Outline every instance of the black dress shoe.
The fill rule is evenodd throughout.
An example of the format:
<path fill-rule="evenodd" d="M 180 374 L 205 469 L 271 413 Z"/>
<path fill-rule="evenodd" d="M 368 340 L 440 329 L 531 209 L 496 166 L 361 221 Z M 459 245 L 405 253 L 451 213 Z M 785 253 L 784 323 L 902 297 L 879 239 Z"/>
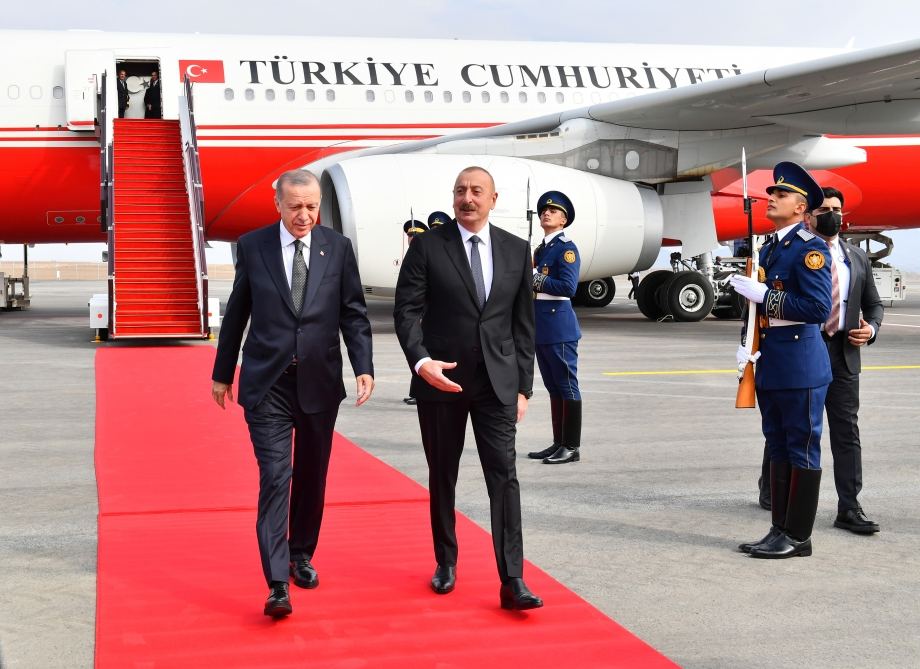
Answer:
<path fill-rule="evenodd" d="M 777 536 L 765 543 L 750 547 L 749 555 L 754 558 L 769 559 L 782 559 L 800 556 L 804 557 L 812 555 L 812 543 L 810 538 L 803 540 L 798 540 L 781 531 Z"/>
<path fill-rule="evenodd" d="M 272 581 L 270 588 L 270 594 L 266 601 L 264 609 L 264 614 L 275 619 L 283 618 L 292 613 L 292 608 L 289 596 L 288 583 L 280 581 Z"/>
<path fill-rule="evenodd" d="M 456 567 L 453 565 L 439 565 L 437 566 L 431 581 L 431 588 L 438 594 L 447 594 L 454 590 L 456 582 Z"/>
<path fill-rule="evenodd" d="M 403 402 L 408 405 L 416 405 L 417 401 L 415 397 L 410 396 L 403 399 Z"/>
<path fill-rule="evenodd" d="M 761 546 L 772 540 L 777 536 L 783 532 L 773 525 L 768 534 L 758 541 L 749 543 L 743 543 L 738 546 L 739 551 L 746 553 L 750 553 L 752 548 Z"/>
<path fill-rule="evenodd" d="M 318 587 L 319 584 L 317 572 L 311 563 L 307 558 L 290 562 L 290 572 L 293 578 L 295 585 L 302 588 L 311 589 Z"/>
<path fill-rule="evenodd" d="M 870 534 L 879 532 L 880 528 L 878 524 L 868 518 L 860 507 L 838 513 L 834 523 L 834 527 L 845 529 L 858 534 Z"/>
<path fill-rule="evenodd" d="M 528 589 L 522 578 L 509 578 L 503 584 L 500 589 L 500 601 L 502 609 L 515 610 L 527 610 L 543 607 L 543 601 Z"/>
<path fill-rule="evenodd" d="M 573 462 L 577 462 L 580 460 L 579 449 L 571 449 L 565 446 L 560 446 L 551 456 L 544 458 L 542 462 L 545 464 L 563 464 Z"/>
<path fill-rule="evenodd" d="M 530 452 L 527 455 L 528 458 L 541 460 L 550 456 L 554 454 L 558 450 L 559 446 L 557 444 L 553 444 L 548 447 L 540 451 Z"/>

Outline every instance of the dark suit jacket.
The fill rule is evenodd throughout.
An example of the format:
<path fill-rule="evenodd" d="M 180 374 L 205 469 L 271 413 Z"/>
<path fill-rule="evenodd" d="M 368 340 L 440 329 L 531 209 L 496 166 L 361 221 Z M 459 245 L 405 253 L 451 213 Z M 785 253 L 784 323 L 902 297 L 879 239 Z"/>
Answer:
<path fill-rule="evenodd" d="M 884 310 L 872 276 L 871 264 L 865 252 L 858 247 L 840 240 L 850 269 L 849 292 L 845 315 L 845 331 L 859 327 L 860 311 L 864 320 L 873 326 L 877 337 L 882 322 Z M 844 355 L 847 367 L 853 375 L 861 372 L 861 362 L 860 347 L 852 345 L 847 339 L 844 345 Z M 867 343 L 874 344 L 875 336 Z"/>
<path fill-rule="evenodd" d="M 127 105 L 129 100 L 129 94 L 127 88 L 126 82 L 117 78 L 116 83 L 118 98 L 118 104 L 120 109 L 124 109 Z"/>
<path fill-rule="evenodd" d="M 446 371 L 446 376 L 465 388 L 470 387 L 479 359 L 484 360 L 491 385 L 500 402 L 505 405 L 516 404 L 518 392 L 531 393 L 533 381 L 534 347 L 534 318 L 532 284 L 532 264 L 528 242 L 491 225 L 493 280 L 488 300 L 480 313 L 469 262 L 456 221 L 452 221 L 417 237 L 410 246 L 403 262 L 397 283 L 394 312 L 396 332 L 411 369 L 423 357 L 458 363 L 456 369 Z M 447 401 L 458 399 L 458 394 L 439 391 L 414 374 L 411 387 L 412 395 L 422 400 Z"/>
<path fill-rule="evenodd" d="M 243 235 L 239 240 L 234 283 L 221 326 L 212 380 L 232 384 L 243 333 L 249 321 L 249 330 L 243 350 L 238 401 L 245 409 L 255 408 L 297 354 L 297 378 L 299 404 L 304 413 L 314 413 L 335 408 L 346 395 L 342 377 L 342 360 L 339 337 L 341 331 L 355 375 L 373 374 L 371 332 L 355 256 L 350 241 L 331 229 L 317 226 L 312 230 L 307 287 L 301 316 L 296 315 L 282 259 L 279 222 Z"/>
<path fill-rule="evenodd" d="M 147 115 L 158 117 L 162 115 L 161 100 L 161 88 L 159 79 L 156 84 L 149 86 L 145 93 L 144 98 L 145 107 L 147 105 L 151 105 L 151 109 L 146 112 Z"/>

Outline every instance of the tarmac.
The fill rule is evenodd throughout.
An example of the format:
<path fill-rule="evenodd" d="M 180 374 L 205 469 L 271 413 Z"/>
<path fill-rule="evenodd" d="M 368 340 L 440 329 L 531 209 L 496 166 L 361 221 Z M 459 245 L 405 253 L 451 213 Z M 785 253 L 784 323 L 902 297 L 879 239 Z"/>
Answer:
<path fill-rule="evenodd" d="M 537 376 L 534 397 L 517 435 L 526 557 L 681 666 L 690 668 L 803 666 L 813 668 L 920 667 L 920 450 L 917 437 L 920 391 L 920 291 L 888 310 L 877 342 L 864 350 L 861 385 L 864 485 L 862 507 L 883 529 L 875 536 L 858 536 L 833 527 L 836 499 L 826 435 L 821 498 L 810 558 L 773 561 L 752 559 L 736 551 L 736 544 L 765 535 L 771 516 L 757 506 L 756 488 L 762 445 L 758 410 L 735 410 L 734 358 L 741 322 L 708 318 L 699 323 L 649 322 L 625 296 L 628 286 L 618 279 L 617 298 L 606 308 L 578 310 L 583 332 L 579 359 L 584 411 L 581 463 L 551 467 L 525 458 L 526 451 L 544 448 L 551 438 L 548 398 Z M 104 281 L 32 281 L 32 309 L 0 316 L 0 668 L 92 667 L 94 660 L 97 501 L 93 464 L 95 396 L 93 358 L 98 346 L 131 346 L 128 342 L 93 343 L 86 303 L 93 292 L 105 292 Z M 403 403 L 411 377 L 393 332 L 391 301 L 371 299 L 368 305 L 375 337 L 376 391 L 365 407 L 353 407 L 354 381 L 345 378 L 350 397 L 343 403 L 336 429 L 359 445 L 424 485 L 428 477 L 414 409 Z M 457 509 L 488 530 L 488 501 L 470 430 L 457 491 Z M 211 294 L 226 300 L 231 282 L 211 281 Z M 144 401 L 155 403 L 139 378 L 135 390 Z M 457 588 L 463 588 L 463 548 L 461 544 Z M 201 393 L 209 393 L 210 379 L 200 379 Z"/>

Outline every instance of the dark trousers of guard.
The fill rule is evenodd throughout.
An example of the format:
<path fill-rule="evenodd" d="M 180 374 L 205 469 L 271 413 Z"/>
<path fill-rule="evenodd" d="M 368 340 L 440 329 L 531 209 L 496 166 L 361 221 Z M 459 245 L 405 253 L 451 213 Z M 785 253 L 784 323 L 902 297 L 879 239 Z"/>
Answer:
<path fill-rule="evenodd" d="M 292 365 L 281 375 L 261 403 L 251 410 L 246 410 L 245 415 L 259 468 L 259 493 L 256 529 L 261 560 L 266 582 L 288 581 L 290 562 L 302 559 L 311 560 L 316 550 L 324 509 L 325 487 L 333 433 L 338 409 L 312 414 L 302 413 L 297 400 L 296 371 Z M 292 430 L 294 437 L 292 454 Z"/>
<path fill-rule="evenodd" d="M 517 406 L 500 404 L 490 384 L 484 363 L 480 363 L 473 387 L 466 386 L 458 400 L 441 402 L 418 399 L 417 408 L 423 445 L 429 469 L 430 515 L 435 556 L 438 565 L 452 566 L 457 564 L 458 546 L 455 528 L 455 492 L 460 460 L 464 445 L 467 420 L 471 420 L 477 448 L 490 501 L 493 546 L 499 575 L 503 583 L 508 579 L 523 577 L 523 555 L 519 483 L 516 476 L 515 445 Z"/>
<path fill-rule="evenodd" d="M 755 558 L 779 559 L 812 555 L 811 537 L 818 505 L 821 474 L 820 461 L 820 443 L 824 405 L 828 386 L 809 389 L 757 390 L 757 400 L 761 409 L 763 430 L 770 456 L 770 474 L 772 524 L 768 533 L 760 541 L 740 544 L 739 549 Z"/>
<path fill-rule="evenodd" d="M 860 436 L 858 426 L 859 394 L 859 375 L 850 373 L 844 358 L 844 348 L 846 344 L 846 331 L 841 331 L 829 338 L 825 337 L 832 370 L 833 379 L 828 388 L 825 404 L 829 437 L 834 467 L 834 477 L 838 498 L 838 512 L 859 508 L 858 496 L 862 488 L 862 465 Z M 770 459 L 768 450 L 765 444 L 763 457 L 761 491 L 761 503 L 768 509 L 770 504 Z"/>
<path fill-rule="evenodd" d="M 553 443 L 545 449 L 528 453 L 529 458 L 542 460 L 544 464 L 562 464 L 580 461 L 582 418 L 582 401 L 577 377 L 578 341 L 572 341 L 536 346 L 536 358 L 543 382 L 550 396 L 551 420 L 553 435 Z"/>

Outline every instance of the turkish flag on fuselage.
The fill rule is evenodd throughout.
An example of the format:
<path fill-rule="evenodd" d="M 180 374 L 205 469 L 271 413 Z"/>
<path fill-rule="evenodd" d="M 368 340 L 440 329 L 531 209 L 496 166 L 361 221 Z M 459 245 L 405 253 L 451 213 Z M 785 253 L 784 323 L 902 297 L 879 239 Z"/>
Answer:
<path fill-rule="evenodd" d="M 219 60 L 179 60 L 179 67 L 180 81 L 182 81 L 187 74 L 193 83 L 223 83 L 225 80 L 224 75 L 223 62 Z"/>

